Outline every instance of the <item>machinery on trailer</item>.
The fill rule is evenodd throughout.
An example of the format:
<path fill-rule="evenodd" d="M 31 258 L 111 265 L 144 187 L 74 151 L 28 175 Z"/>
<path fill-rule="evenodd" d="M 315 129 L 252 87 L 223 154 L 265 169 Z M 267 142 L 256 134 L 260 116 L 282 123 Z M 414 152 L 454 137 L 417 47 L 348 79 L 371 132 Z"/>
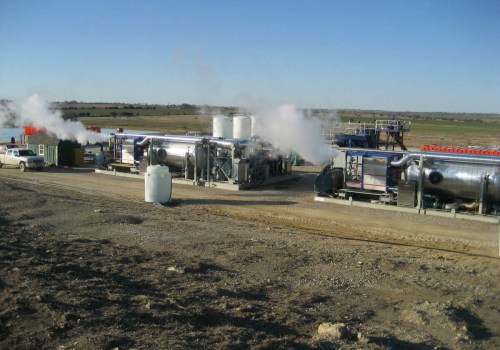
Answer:
<path fill-rule="evenodd" d="M 331 165 L 325 168 L 315 179 L 315 192 L 322 197 L 333 197 L 352 200 L 367 199 L 380 203 L 396 205 L 400 207 L 423 209 L 429 208 L 441 210 L 466 211 L 481 214 L 500 215 L 500 156 L 493 152 L 461 153 L 450 150 L 432 151 L 428 149 L 414 152 L 403 152 L 357 149 L 341 149 L 340 155 L 333 160 Z"/>

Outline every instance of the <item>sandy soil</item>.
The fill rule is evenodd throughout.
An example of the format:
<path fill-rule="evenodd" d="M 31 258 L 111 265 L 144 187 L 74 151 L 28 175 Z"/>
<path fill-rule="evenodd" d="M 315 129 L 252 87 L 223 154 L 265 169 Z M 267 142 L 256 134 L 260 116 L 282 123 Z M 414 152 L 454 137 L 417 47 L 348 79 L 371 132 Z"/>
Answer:
<path fill-rule="evenodd" d="M 312 182 L 317 169 L 297 168 L 302 179 L 284 184 L 242 192 L 174 185 L 172 203 L 166 206 L 144 203 L 144 180 L 98 174 L 86 169 L 50 169 L 46 171 L 21 173 L 16 169 L 2 168 L 0 174 L 0 349 L 339 349 L 494 349 L 500 347 L 500 298 L 498 246 L 498 224 L 434 217 L 313 202 Z M 325 334 L 317 331 L 326 328 L 325 322 L 334 325 Z"/>

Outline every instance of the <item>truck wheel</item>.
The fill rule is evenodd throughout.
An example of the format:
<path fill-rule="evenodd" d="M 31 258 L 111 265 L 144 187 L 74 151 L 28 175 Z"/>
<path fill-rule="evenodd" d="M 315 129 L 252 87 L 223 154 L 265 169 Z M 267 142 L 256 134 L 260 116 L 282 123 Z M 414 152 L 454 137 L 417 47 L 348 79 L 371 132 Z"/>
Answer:
<path fill-rule="evenodd" d="M 25 172 L 26 171 L 26 167 L 24 162 L 21 162 L 20 165 L 20 170 L 21 172 Z"/>

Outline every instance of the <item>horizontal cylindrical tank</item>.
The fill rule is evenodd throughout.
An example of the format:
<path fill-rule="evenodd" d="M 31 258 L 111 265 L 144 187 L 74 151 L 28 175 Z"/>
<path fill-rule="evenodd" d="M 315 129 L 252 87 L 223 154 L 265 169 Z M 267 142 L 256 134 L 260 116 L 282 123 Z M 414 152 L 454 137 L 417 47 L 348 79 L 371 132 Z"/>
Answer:
<path fill-rule="evenodd" d="M 497 164 L 479 164 L 431 159 L 425 161 L 423 165 L 423 187 L 424 193 L 433 194 L 451 199 L 455 198 L 468 199 L 473 201 L 481 199 L 481 192 L 486 184 L 485 192 L 488 202 L 500 207 L 500 166 Z M 414 164 L 407 167 L 405 170 L 406 179 L 412 181 L 418 181 L 418 166 Z"/>
<path fill-rule="evenodd" d="M 206 148 L 196 142 L 192 143 L 182 142 L 170 142 L 166 141 L 154 146 L 153 150 L 156 163 L 169 166 L 174 171 L 179 171 L 188 167 L 196 168 L 198 170 L 207 168 L 207 157 Z"/>
<path fill-rule="evenodd" d="M 318 174 L 315 180 L 314 188 L 318 195 L 328 195 L 333 194 L 338 191 L 342 187 L 343 181 L 343 173 L 342 169 L 336 169 L 330 170 L 326 169 Z"/>
<path fill-rule="evenodd" d="M 234 115 L 233 120 L 233 138 L 238 139 L 250 139 L 252 130 L 251 131 L 252 121 L 250 116 L 242 115 Z"/>
<path fill-rule="evenodd" d="M 213 117 L 213 137 L 220 138 L 232 138 L 233 136 L 233 122 L 232 118 L 222 115 L 216 115 L 214 116 Z"/>
<path fill-rule="evenodd" d="M 171 198 L 172 182 L 172 177 L 170 172 L 168 166 L 158 165 L 149 165 L 145 174 L 145 202 L 156 203 L 165 203 L 169 202 Z"/>

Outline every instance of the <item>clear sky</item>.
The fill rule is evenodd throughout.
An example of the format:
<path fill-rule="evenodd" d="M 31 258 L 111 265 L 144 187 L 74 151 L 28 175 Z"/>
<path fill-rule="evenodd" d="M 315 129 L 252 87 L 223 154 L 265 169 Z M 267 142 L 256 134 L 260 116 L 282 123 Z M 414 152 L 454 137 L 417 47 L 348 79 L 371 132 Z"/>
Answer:
<path fill-rule="evenodd" d="M 350 1 L 278 0 L 226 0 L 200 1 L 180 0 L 59 0 L 0 0 L 0 98 L 21 99 L 37 91 L 52 101 L 114 102 L 175 104 L 186 103 L 233 106 L 264 106 L 290 103 L 303 108 L 343 108 L 391 110 L 500 113 L 500 0 L 354 0 Z"/>

